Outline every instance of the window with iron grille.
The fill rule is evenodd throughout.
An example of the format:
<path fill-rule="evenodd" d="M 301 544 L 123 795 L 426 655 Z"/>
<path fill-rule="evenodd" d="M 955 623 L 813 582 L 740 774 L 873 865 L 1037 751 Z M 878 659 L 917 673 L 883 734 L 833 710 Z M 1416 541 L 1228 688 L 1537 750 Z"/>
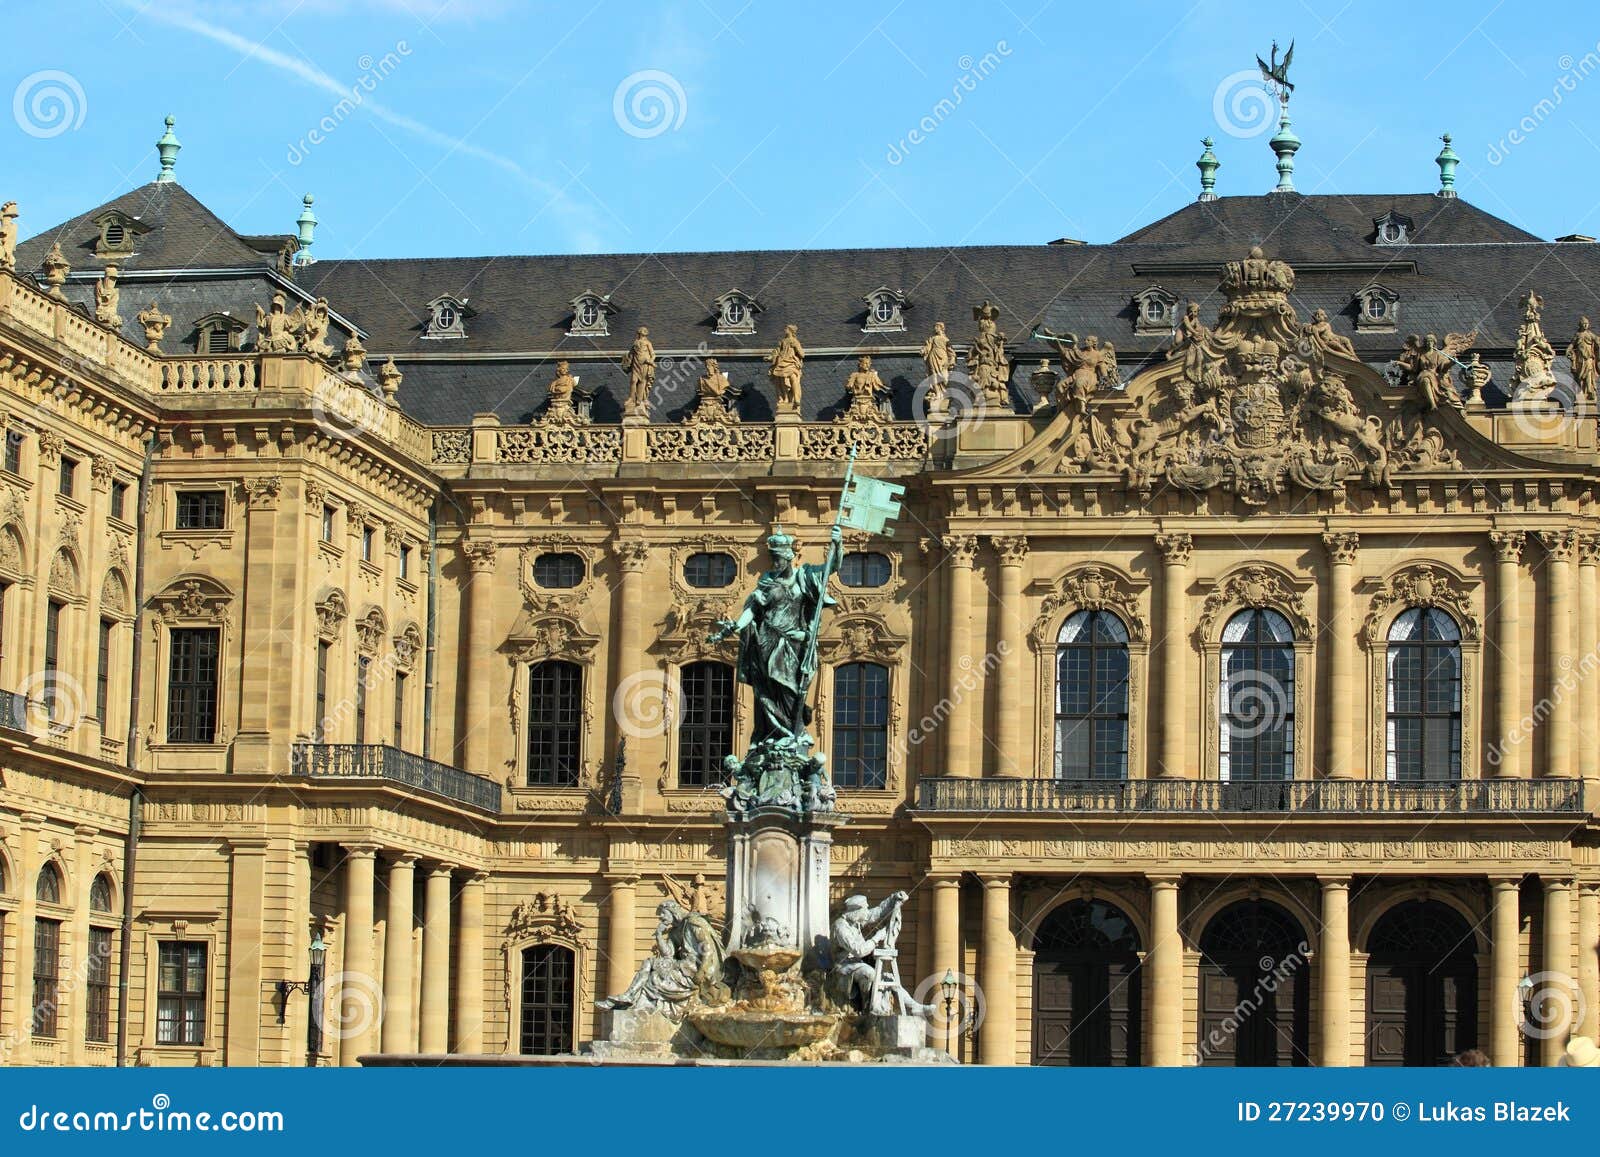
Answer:
<path fill-rule="evenodd" d="M 721 761 L 732 752 L 733 740 L 734 671 L 729 664 L 709 659 L 684 665 L 680 673 L 680 719 L 678 727 L 678 786 L 683 787 L 703 787 L 718 784 L 722 780 Z"/>
<path fill-rule="evenodd" d="M 889 671 L 884 665 L 868 662 L 854 662 L 835 667 L 832 715 L 833 779 L 836 786 L 845 788 L 874 789 L 887 787 L 889 694 Z"/>
<path fill-rule="evenodd" d="M 1055 776 L 1066 780 L 1121 780 L 1127 777 L 1129 653 L 1126 627 L 1116 615 L 1103 611 L 1079 611 L 1069 616 L 1059 632 L 1056 656 L 1057 688 L 1055 717 L 1056 737 Z"/>
<path fill-rule="evenodd" d="M 846 586 L 860 588 L 881 587 L 889 582 L 892 571 L 889 557 L 880 552 L 853 551 L 844 554 L 840 559 L 839 574 L 841 583 Z"/>
<path fill-rule="evenodd" d="M 1221 702 L 1223 710 L 1220 741 L 1220 771 L 1223 781 L 1274 781 L 1294 778 L 1294 667 L 1293 630 L 1283 615 L 1268 609 L 1251 609 L 1235 614 L 1224 627 L 1221 657 Z"/>
<path fill-rule="evenodd" d="M 527 763 L 528 784 L 539 786 L 573 786 L 579 781 L 581 750 L 582 694 L 582 668 L 577 664 L 560 660 L 545 660 L 531 665 L 529 672 L 528 744 Z"/>
<path fill-rule="evenodd" d="M 1387 778 L 1392 781 L 1452 781 L 1461 778 L 1461 746 L 1462 660 L 1459 626 L 1449 614 L 1436 608 L 1411 608 L 1398 616 L 1389 630 L 1387 656 Z"/>
<path fill-rule="evenodd" d="M 35 919 L 35 935 L 33 973 L 32 1034 L 39 1037 L 54 1038 L 58 1031 L 60 920 L 41 918 Z"/>
<path fill-rule="evenodd" d="M 199 1046 L 205 1042 L 207 946 L 203 943 L 190 941 L 161 942 L 158 949 L 159 963 L 157 987 L 157 1044 Z"/>
<path fill-rule="evenodd" d="M 585 562 L 581 555 L 573 552 L 545 552 L 535 559 L 533 565 L 533 581 L 540 587 L 558 589 L 568 589 L 576 587 L 582 582 L 586 571 Z"/>
<path fill-rule="evenodd" d="M 176 498 L 176 528 L 180 530 L 220 530 L 224 523 L 224 494 L 220 489 L 199 491 L 180 491 Z"/>
<path fill-rule="evenodd" d="M 704 589 L 722 588 L 732 584 L 736 574 L 736 561 L 733 556 L 724 552 L 697 552 L 690 555 L 684 562 L 684 580 L 691 588 Z"/>
<path fill-rule="evenodd" d="M 111 978 L 112 929 L 92 926 L 89 930 L 88 958 L 86 962 L 86 1040 L 92 1043 L 106 1043 L 110 1041 Z"/>
<path fill-rule="evenodd" d="M 170 632 L 170 645 L 167 714 L 167 742 L 204 744 L 215 743 L 218 693 L 219 631 L 215 628 L 177 628 Z"/>

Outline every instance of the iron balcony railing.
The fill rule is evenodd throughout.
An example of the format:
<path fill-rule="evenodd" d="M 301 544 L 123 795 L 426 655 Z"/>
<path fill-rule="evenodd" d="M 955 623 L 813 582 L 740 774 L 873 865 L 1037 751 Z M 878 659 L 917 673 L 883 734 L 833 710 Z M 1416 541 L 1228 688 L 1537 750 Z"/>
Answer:
<path fill-rule="evenodd" d="M 27 698 L 23 694 L 6 690 L 0 690 L 0 728 L 15 731 L 24 732 L 28 731 L 27 710 Z"/>
<path fill-rule="evenodd" d="M 1256 813 L 1321 815 L 1583 814 L 1582 782 L 1570 779 L 1484 780 L 1426 783 L 1349 780 L 1238 782 L 1179 780 L 1088 781 L 993 778 L 934 777 L 918 781 L 918 809 L 924 812 L 1114 814 L 1243 814 Z"/>
<path fill-rule="evenodd" d="M 373 778 L 407 786 L 432 795 L 492 812 L 501 810 L 502 789 L 497 782 L 387 745 L 363 744 L 304 744 L 293 745 L 291 757 L 292 774 L 318 778 Z"/>

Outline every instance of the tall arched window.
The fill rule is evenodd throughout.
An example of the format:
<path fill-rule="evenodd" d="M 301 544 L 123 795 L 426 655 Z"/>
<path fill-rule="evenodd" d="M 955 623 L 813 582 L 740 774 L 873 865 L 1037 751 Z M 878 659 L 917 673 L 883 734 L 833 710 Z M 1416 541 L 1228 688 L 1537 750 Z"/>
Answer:
<path fill-rule="evenodd" d="M 835 668 L 832 735 L 833 751 L 833 781 L 839 788 L 880 789 L 887 786 L 889 691 L 889 671 L 884 665 L 868 662 L 844 663 Z"/>
<path fill-rule="evenodd" d="M 1078 611 L 1067 618 L 1059 633 L 1056 663 L 1057 686 L 1055 716 L 1056 740 L 1055 777 L 1068 780 L 1123 780 L 1127 775 L 1129 653 L 1127 628 L 1116 615 L 1103 611 Z"/>
<path fill-rule="evenodd" d="M 91 886 L 90 897 L 90 909 L 92 913 L 103 914 L 108 914 L 112 913 L 113 891 L 111 880 L 106 874 L 102 873 L 96 877 Z"/>
<path fill-rule="evenodd" d="M 1462 718 L 1462 658 L 1459 626 L 1449 614 L 1436 608 L 1411 608 L 1395 618 L 1388 635 L 1387 666 L 1387 778 L 1392 781 L 1448 781 L 1460 779 Z"/>
<path fill-rule="evenodd" d="M 1253 609 L 1239 612 L 1227 622 L 1222 635 L 1220 705 L 1221 709 L 1220 774 L 1224 781 L 1286 780 L 1293 778 L 1294 666 L 1293 630 L 1284 616 L 1270 609 Z"/>
<path fill-rule="evenodd" d="M 703 787 L 718 783 L 722 779 L 721 762 L 733 750 L 734 671 L 729 664 L 713 660 L 685 664 L 680 673 L 681 702 L 678 730 L 678 783 L 680 787 Z"/>
<path fill-rule="evenodd" d="M 540 786 L 574 786 L 580 779 L 583 669 L 576 663 L 558 660 L 547 660 L 532 664 L 529 671 L 530 687 L 528 715 L 528 750 L 527 771 L 529 784 Z"/>
<path fill-rule="evenodd" d="M 36 892 L 36 900 L 44 903 L 61 904 L 62 879 L 59 869 L 52 863 L 46 863 L 41 869 L 37 879 Z"/>

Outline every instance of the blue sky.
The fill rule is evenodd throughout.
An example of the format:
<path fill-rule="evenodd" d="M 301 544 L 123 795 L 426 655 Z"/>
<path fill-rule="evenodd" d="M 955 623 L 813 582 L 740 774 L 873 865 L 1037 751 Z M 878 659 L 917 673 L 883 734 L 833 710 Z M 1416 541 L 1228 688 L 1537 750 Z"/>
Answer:
<path fill-rule="evenodd" d="M 304 192 L 316 193 L 319 257 L 1025 243 L 1065 236 L 1107 242 L 1192 200 L 1201 136 L 1215 136 L 1221 194 L 1264 193 L 1276 180 L 1250 68 L 1274 39 L 1298 44 L 1291 74 L 1300 190 L 1317 193 L 1432 191 L 1441 130 L 1454 134 L 1461 196 L 1545 237 L 1600 229 L 1600 9 L 1585 3 L 1232 2 L 1099 4 L 922 0 L 790 3 L 708 0 L 650 4 L 613 0 L 261 0 L 15 0 L 6 7 L 10 52 L 0 74 L 14 114 L 0 120 L 9 165 L 0 196 L 20 201 L 25 236 L 153 178 L 162 116 L 177 116 L 180 181 L 242 232 L 290 232 Z"/>

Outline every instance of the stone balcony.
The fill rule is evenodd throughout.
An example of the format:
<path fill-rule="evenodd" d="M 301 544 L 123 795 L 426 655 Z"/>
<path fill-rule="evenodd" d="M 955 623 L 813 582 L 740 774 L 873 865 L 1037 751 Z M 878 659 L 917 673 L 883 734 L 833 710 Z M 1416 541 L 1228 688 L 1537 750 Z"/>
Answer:
<path fill-rule="evenodd" d="M 323 744 L 301 743 L 291 749 L 291 770 L 294 775 L 324 780 L 380 780 L 496 814 L 501 810 L 502 787 L 491 780 L 387 745 L 369 744 Z"/>
<path fill-rule="evenodd" d="M 1048 779 L 933 777 L 918 782 L 917 810 L 924 813 L 1155 816 L 1244 816 L 1255 815 L 1343 818 L 1465 816 L 1539 816 L 1587 814 L 1583 780 L 1568 779 L 1497 779 L 1426 783 L 1326 779 L 1265 782 L 1231 782 L 1184 780 L 1083 781 Z"/>

